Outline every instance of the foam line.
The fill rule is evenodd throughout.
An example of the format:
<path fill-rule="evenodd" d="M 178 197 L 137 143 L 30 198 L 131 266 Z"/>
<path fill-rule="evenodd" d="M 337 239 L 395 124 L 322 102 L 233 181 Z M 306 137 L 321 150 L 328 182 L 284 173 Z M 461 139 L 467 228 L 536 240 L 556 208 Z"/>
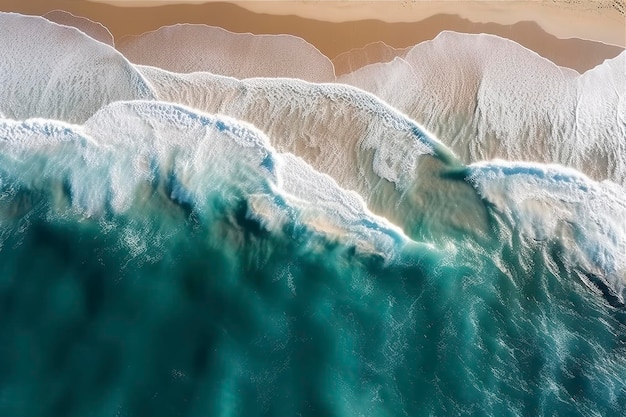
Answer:
<path fill-rule="evenodd" d="M 62 10 L 54 10 L 43 15 L 44 18 L 58 24 L 68 26 L 75 27 L 87 35 L 98 41 L 114 47 L 114 37 L 108 29 L 100 23 L 96 22 L 85 17 L 77 16 L 69 12 Z"/>
<path fill-rule="evenodd" d="M 584 276 L 594 276 L 596 280 L 602 280 L 620 302 L 626 304 L 626 225 L 623 220 L 626 216 L 626 191 L 623 187 L 608 181 L 597 183 L 578 171 L 557 165 L 547 165 L 528 163 L 514 163 L 503 161 L 492 161 L 471 165 L 468 171 L 468 179 L 491 208 L 508 226 L 509 230 L 504 229 L 502 240 L 507 242 L 515 232 L 536 242 L 546 242 L 559 248 L 559 253 L 567 265 L 582 270 Z"/>
<path fill-rule="evenodd" d="M 356 194 L 344 191 L 330 177 L 317 173 L 302 160 L 293 156 L 277 154 L 266 136 L 250 125 L 225 116 L 214 116 L 197 112 L 183 106 L 153 101 L 115 102 L 99 111 L 82 126 L 71 125 L 48 120 L 4 121 L 0 123 L 1 165 L 6 179 L 3 186 L 10 187 L 10 178 L 20 188 L 52 194 L 52 201 L 67 201 L 73 211 L 89 217 L 102 216 L 108 211 L 122 213 L 161 194 L 176 207 L 197 212 L 202 217 L 212 214 L 211 195 L 220 194 L 225 201 L 242 199 L 246 200 L 247 214 L 273 233 L 279 233 L 289 224 L 302 224 L 320 236 L 341 241 L 367 253 L 376 253 L 388 260 L 409 241 L 402 231 L 385 220 L 372 214 Z"/>

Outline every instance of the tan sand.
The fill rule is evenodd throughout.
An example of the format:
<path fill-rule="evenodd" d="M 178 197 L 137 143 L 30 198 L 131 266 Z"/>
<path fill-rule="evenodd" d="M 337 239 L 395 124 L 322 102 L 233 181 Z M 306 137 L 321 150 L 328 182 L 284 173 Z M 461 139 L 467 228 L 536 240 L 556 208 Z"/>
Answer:
<path fill-rule="evenodd" d="M 390 62 L 396 57 L 403 57 L 409 48 L 394 48 L 384 43 L 379 41 L 367 45 L 361 48 L 356 48 L 338 55 L 332 60 L 335 70 L 335 74 L 338 76 L 352 72 L 369 64 Z"/>
<path fill-rule="evenodd" d="M 476 23 L 495 23 L 507 25 L 525 21 L 534 21 L 546 31 L 560 38 L 581 38 L 626 47 L 625 9 L 623 0 L 438 0 L 389 0 L 367 1 L 356 0 L 330 1 L 286 1 L 235 1 L 238 5 L 256 13 L 262 13 L 276 15 L 292 15 L 321 21 L 340 22 L 375 19 L 390 23 L 407 22 L 417 22 L 438 14 L 456 15 Z M 198 1 L 144 0 L 89 0 L 91 1 L 129 7 L 199 3 Z"/>
<path fill-rule="evenodd" d="M 63 25 L 76 27 L 84 33 L 97 40 L 112 46 L 114 46 L 114 39 L 112 34 L 108 30 L 108 29 L 99 23 L 95 22 L 83 17 L 74 16 L 74 15 L 68 12 L 60 10 L 54 10 L 44 15 L 45 18 L 53 22 Z"/>
<path fill-rule="evenodd" d="M 404 48 L 433 38 L 444 29 L 472 33 L 486 32 L 511 39 L 560 65 L 572 68 L 582 72 L 594 67 L 605 60 L 616 56 L 625 48 L 582 39 L 560 39 L 546 32 L 536 22 L 521 22 L 516 24 L 474 23 L 457 15 L 434 15 L 421 21 L 390 23 L 379 20 L 363 20 L 340 23 L 286 15 L 255 13 L 238 5 L 229 3 L 179 4 L 154 7 L 118 7 L 95 2 L 64 0 L 52 0 L 44 2 L 25 2 L 21 0 L 2 0 L 0 10 L 41 15 L 55 9 L 62 9 L 104 24 L 117 39 L 127 35 L 135 35 L 167 25 L 179 23 L 201 23 L 221 27 L 234 32 L 250 32 L 258 34 L 291 34 L 301 37 L 314 45 L 330 59 L 342 53 L 380 40 L 393 48 Z M 316 13 L 323 13 L 328 18 L 346 17 L 355 6 L 346 2 L 314 2 Z M 592 27 L 601 26 L 599 22 L 605 22 L 607 28 L 615 28 L 615 15 L 620 16 L 618 11 L 590 13 L 586 25 Z M 287 2 L 275 3 L 271 2 L 243 3 L 248 7 L 287 13 L 301 3 Z M 429 3 L 421 16 L 449 9 L 454 2 L 436 2 L 439 6 Z M 362 10 L 384 3 L 386 7 L 397 2 L 357 2 Z M 497 12 L 491 13 L 494 20 L 506 21 L 502 7 L 496 5 Z M 585 33 L 576 20 L 572 20 L 572 31 L 578 28 L 583 38 Z M 424 3 L 406 6 L 408 10 L 416 9 Z M 382 12 L 376 19 L 387 18 Z M 464 3 L 462 11 L 471 3 Z M 485 7 L 486 2 L 479 2 Z"/>

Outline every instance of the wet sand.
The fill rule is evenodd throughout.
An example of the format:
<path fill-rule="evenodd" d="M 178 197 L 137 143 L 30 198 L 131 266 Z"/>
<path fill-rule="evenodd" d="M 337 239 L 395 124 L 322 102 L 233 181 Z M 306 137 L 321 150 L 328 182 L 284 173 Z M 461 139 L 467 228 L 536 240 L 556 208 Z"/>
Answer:
<path fill-rule="evenodd" d="M 45 18 L 53 22 L 63 25 L 76 27 L 84 33 L 97 40 L 112 46 L 114 46 L 114 40 L 112 35 L 107 28 L 100 24 L 86 18 L 75 16 L 69 12 L 58 10 L 54 10 L 44 15 Z"/>
<path fill-rule="evenodd" d="M 361 48 L 357 48 L 340 54 L 332 60 L 335 70 L 335 74 L 338 76 L 350 73 L 360 68 L 370 64 L 389 62 L 398 57 L 403 57 L 411 48 L 394 48 L 384 43 L 379 41 L 367 45 Z"/>
<path fill-rule="evenodd" d="M 341 22 L 359 20 L 378 19 L 389 23 L 410 22 L 417 22 L 440 14 L 457 16 L 478 23 L 493 23 L 508 25 L 526 21 L 535 22 L 547 32 L 563 39 L 575 37 L 626 47 L 625 9 L 622 0 L 444 0 L 418 0 L 392 1 L 327 1 L 321 2 L 285 1 L 252 1 L 236 2 L 241 6 L 258 13 L 268 13 L 280 15 L 292 15 L 326 21 Z M 121 4 L 122 0 L 90 0 L 101 2 Z M 143 1 L 143 4 L 163 4 L 159 1 Z"/>
<path fill-rule="evenodd" d="M 276 2 L 243 3 L 247 8 L 231 3 L 217 3 L 162 5 L 150 7 L 129 7 L 119 7 L 97 2 L 64 0 L 52 0 L 44 2 L 25 2 L 21 0 L 1 0 L 0 10 L 40 15 L 56 9 L 65 10 L 101 23 L 108 28 L 117 40 L 128 35 L 136 35 L 167 25 L 179 23 L 202 23 L 223 28 L 235 32 L 262 34 L 291 34 L 301 37 L 317 47 L 320 51 L 331 59 L 354 48 L 361 48 L 373 42 L 381 41 L 394 48 L 405 48 L 433 38 L 443 30 L 449 30 L 472 33 L 490 33 L 513 40 L 560 65 L 583 72 L 620 53 L 624 47 L 581 39 L 560 39 L 544 30 L 536 22 L 528 21 L 511 24 L 487 23 L 476 23 L 453 14 L 439 14 L 416 21 L 391 23 L 380 20 L 364 20 L 341 22 L 324 21 L 293 15 L 285 15 L 253 12 L 248 8 L 259 8 L 277 13 Z M 345 13 L 345 3 L 332 2 L 322 5 L 316 2 L 318 12 L 341 18 L 341 10 Z M 615 25 L 612 19 L 615 13 L 607 13 L 606 26 L 612 29 Z M 282 2 L 283 12 L 287 12 L 297 4 Z M 589 18 L 590 22 L 601 21 L 601 12 L 595 19 Z M 416 8 L 423 5 L 419 2 L 410 6 Z M 338 67 L 338 74 L 346 70 Z"/>
<path fill-rule="evenodd" d="M 289 15 L 322 21 L 341 22 L 377 19 L 388 23 L 417 22 L 438 14 L 455 15 L 479 23 L 495 23 L 507 25 L 525 21 L 534 21 L 548 32 L 562 39 L 576 37 L 626 47 L 625 22 L 626 11 L 622 0 L 430 0 L 407 0 L 403 1 L 389 0 L 325 0 L 307 1 L 263 0 L 251 1 L 230 1 L 253 12 L 284 16 Z M 203 1 L 189 0 L 87 0 L 92 2 L 103 3 L 125 7 L 148 7 L 172 4 L 199 4 Z"/>

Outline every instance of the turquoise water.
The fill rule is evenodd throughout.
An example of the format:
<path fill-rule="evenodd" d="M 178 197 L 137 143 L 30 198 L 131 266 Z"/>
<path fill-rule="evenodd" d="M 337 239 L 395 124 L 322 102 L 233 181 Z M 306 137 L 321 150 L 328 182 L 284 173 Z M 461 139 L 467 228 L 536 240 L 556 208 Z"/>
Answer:
<path fill-rule="evenodd" d="M 161 178 L 121 213 L 109 208 L 93 216 L 75 210 L 70 182 L 43 173 L 44 183 L 28 184 L 22 171 L 9 169 L 2 174 L 2 246 L 0 252 L 0 335 L 0 414 L 18 416 L 208 416 L 271 416 L 524 415 L 620 415 L 626 396 L 626 310 L 583 285 L 580 272 L 563 262 L 566 247 L 514 235 L 515 227 L 487 203 L 492 231 L 478 243 L 462 235 L 448 237 L 455 255 L 412 242 L 402 244 L 392 259 L 362 251 L 340 239 L 331 239 L 296 219 L 270 230 L 251 212 L 247 196 L 235 184 L 206 194 L 201 204 L 177 201 Z"/>

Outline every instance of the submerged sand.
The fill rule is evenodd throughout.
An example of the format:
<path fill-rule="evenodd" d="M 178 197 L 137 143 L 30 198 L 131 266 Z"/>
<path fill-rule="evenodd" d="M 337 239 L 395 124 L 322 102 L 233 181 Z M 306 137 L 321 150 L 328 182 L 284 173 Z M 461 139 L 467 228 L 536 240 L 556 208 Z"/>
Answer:
<path fill-rule="evenodd" d="M 331 59 L 355 48 L 361 48 L 373 42 L 383 42 L 393 48 L 405 48 L 433 38 L 443 30 L 471 33 L 490 33 L 513 40 L 560 65 L 583 72 L 620 53 L 625 42 L 623 34 L 624 24 L 623 14 L 611 7 L 590 9 L 580 6 L 544 4 L 540 2 L 457 2 L 414 2 L 401 6 L 401 2 L 263 2 L 183 4 L 168 5 L 152 2 L 123 2 L 124 7 L 96 2 L 77 2 L 69 0 L 53 0 L 45 2 L 24 2 L 20 0 L 3 1 L 2 10 L 42 15 L 52 10 L 61 9 L 99 22 L 108 28 L 117 40 L 128 35 L 136 35 L 168 25 L 179 23 L 201 23 L 224 28 L 233 32 L 263 34 L 292 34 L 305 39 Z M 351 63 L 349 67 L 337 67 L 338 75 L 354 68 Z M 503 3 L 512 11 L 505 14 Z M 564 36 L 577 36 L 577 38 L 560 39 Z M 151 7 L 142 7 L 147 4 L 158 5 Z"/>

